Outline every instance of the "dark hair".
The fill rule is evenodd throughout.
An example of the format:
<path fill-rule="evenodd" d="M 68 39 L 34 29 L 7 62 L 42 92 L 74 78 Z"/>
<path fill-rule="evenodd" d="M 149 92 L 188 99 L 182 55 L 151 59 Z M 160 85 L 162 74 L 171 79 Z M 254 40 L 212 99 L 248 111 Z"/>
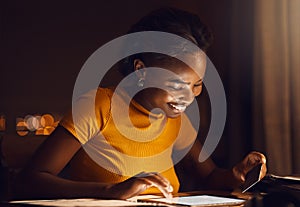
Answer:
<path fill-rule="evenodd" d="M 128 33 L 140 32 L 145 31 L 155 31 L 166 32 L 174 34 L 184 38 L 190 41 L 196 45 L 205 52 L 212 42 L 213 37 L 211 32 L 205 24 L 203 24 L 198 16 L 189 12 L 174 8 L 168 8 L 163 8 L 153 11 L 141 19 L 129 29 Z M 125 62 L 127 66 L 121 70 L 124 75 L 127 75 L 133 71 L 133 59 L 139 59 L 145 61 L 146 57 L 154 57 L 161 59 L 167 59 L 166 55 L 160 54 L 154 53 L 156 54 L 144 53 L 140 54 L 136 54 L 126 58 Z"/>

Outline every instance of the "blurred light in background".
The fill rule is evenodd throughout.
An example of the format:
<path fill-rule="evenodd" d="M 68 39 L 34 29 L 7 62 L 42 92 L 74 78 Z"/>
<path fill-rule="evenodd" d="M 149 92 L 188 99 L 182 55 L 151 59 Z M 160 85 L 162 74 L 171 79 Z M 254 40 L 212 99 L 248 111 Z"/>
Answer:
<path fill-rule="evenodd" d="M 16 131 L 18 135 L 23 136 L 27 135 L 29 132 L 27 128 L 23 118 L 17 118 L 16 121 Z"/>
<path fill-rule="evenodd" d="M 4 132 L 6 129 L 6 120 L 4 115 L 0 115 L 0 132 Z"/>
<path fill-rule="evenodd" d="M 57 126 L 59 122 L 58 118 L 55 119 L 53 115 L 49 114 L 46 114 L 42 115 L 27 115 L 23 118 L 17 118 L 16 121 L 16 131 L 18 135 L 23 136 L 30 134 L 39 135 L 50 135 L 54 130 Z"/>

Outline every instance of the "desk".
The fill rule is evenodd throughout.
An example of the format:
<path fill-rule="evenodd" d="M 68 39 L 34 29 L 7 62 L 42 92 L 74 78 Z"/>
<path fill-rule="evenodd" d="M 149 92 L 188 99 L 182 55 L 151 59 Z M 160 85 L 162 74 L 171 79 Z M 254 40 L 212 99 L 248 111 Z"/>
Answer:
<path fill-rule="evenodd" d="M 264 190 L 259 190 L 260 185 L 257 185 L 258 193 L 249 193 L 249 192 L 242 194 L 241 192 L 233 191 L 235 192 L 217 191 L 201 191 L 181 193 L 174 195 L 174 197 L 179 196 L 204 195 L 213 195 L 227 197 L 236 198 L 240 198 L 246 200 L 245 204 L 237 205 L 231 205 L 230 206 L 243 207 L 241 206 L 248 207 L 287 207 L 300 207 L 300 188 L 293 189 L 290 193 L 286 188 L 286 186 L 281 183 L 278 185 L 273 181 L 262 187 L 267 187 L 270 189 Z M 51 201 L 43 203 L 46 204 L 53 204 L 50 206 L 69 206 L 67 207 L 76 206 L 139 206 L 175 206 L 177 205 L 160 204 L 160 205 L 152 203 L 141 203 L 118 200 L 108 200 L 86 199 L 81 199 L 77 200 L 71 199 L 66 199 L 64 200 L 59 200 L 63 202 L 56 203 Z M 9 207 L 27 207 L 29 206 L 34 207 L 41 206 L 45 207 L 42 203 L 44 202 L 40 203 L 36 202 L 27 203 L 23 202 L 19 203 L 0 203 L 0 206 Z M 268 182 L 268 179 L 261 181 L 260 184 L 264 185 L 264 182 Z M 229 205 L 217 205 L 220 206 L 229 206 Z"/>
<path fill-rule="evenodd" d="M 266 176 L 263 180 L 258 183 L 254 188 L 258 193 L 243 193 L 235 191 L 234 192 L 218 191 L 199 191 L 193 192 L 179 193 L 173 196 L 207 195 L 214 195 L 226 197 L 240 198 L 246 200 L 245 204 L 239 205 L 229 205 L 232 206 L 257 207 L 300 207 L 300 185 L 299 181 L 295 181 L 287 179 L 274 179 L 274 177 Z M 153 206 L 153 203 L 138 203 L 128 202 L 120 200 L 108 200 L 86 199 L 80 199 L 75 202 L 74 203 L 74 199 L 66 199 L 61 202 L 52 202 L 53 200 L 48 202 L 44 202 L 38 203 L 38 201 L 32 202 L 22 202 L 16 203 L 4 202 L 0 202 L 0 206 L 7 207 L 42 207 L 49 206 L 49 204 L 53 204 L 50 206 L 69 206 L 67 207 L 76 206 L 142 206 Z M 162 204 L 158 206 L 175 206 L 173 205 L 168 205 Z M 1 196 L 3 192 L 0 191 Z M 230 206 L 228 205 L 222 205 L 225 206 Z"/>
<path fill-rule="evenodd" d="M 145 195 L 143 196 L 138 196 L 133 198 L 128 201 L 120 200 L 108 200 L 86 199 L 70 199 L 48 200 L 37 200 L 29 201 L 15 202 L 7 203 L 3 206 L 10 207 L 26 207 L 30 206 L 34 207 L 41 206 L 60 206 L 60 207 L 64 206 L 68 207 L 75 206 L 90 206 L 88 207 L 95 206 L 183 206 L 179 205 L 162 203 L 146 202 L 145 199 L 156 198 L 162 197 L 155 195 Z M 213 191 L 196 191 L 198 192 L 179 193 L 173 196 L 175 197 L 178 196 L 207 195 L 213 195 L 225 197 L 238 198 L 248 200 L 253 196 L 249 193 L 243 194 L 236 192 L 229 192 L 219 191 L 221 192 Z M 240 207 L 245 205 L 240 204 L 238 205 L 216 205 L 219 206 L 238 206 Z"/>

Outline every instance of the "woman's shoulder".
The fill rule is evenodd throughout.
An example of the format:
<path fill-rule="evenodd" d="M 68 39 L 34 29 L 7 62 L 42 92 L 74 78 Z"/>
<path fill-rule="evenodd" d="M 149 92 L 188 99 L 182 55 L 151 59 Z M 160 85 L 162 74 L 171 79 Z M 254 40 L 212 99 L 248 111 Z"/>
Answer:
<path fill-rule="evenodd" d="M 99 103 L 98 102 L 102 103 L 107 102 L 107 103 L 111 102 L 112 97 L 114 93 L 115 89 L 114 87 L 98 87 L 96 90 L 95 99 L 95 103 Z"/>
<path fill-rule="evenodd" d="M 113 93 L 114 93 L 115 89 L 114 87 L 99 87 L 96 89 L 97 93 L 97 97 L 97 98 L 101 98 L 102 97 L 98 97 L 99 96 L 103 96 L 112 97 Z"/>
<path fill-rule="evenodd" d="M 74 103 L 88 103 L 99 104 L 110 103 L 111 98 L 114 92 L 114 88 L 110 87 L 105 88 L 101 87 L 99 87 L 94 89 L 89 90 L 78 96 L 79 97 L 74 100 Z"/>

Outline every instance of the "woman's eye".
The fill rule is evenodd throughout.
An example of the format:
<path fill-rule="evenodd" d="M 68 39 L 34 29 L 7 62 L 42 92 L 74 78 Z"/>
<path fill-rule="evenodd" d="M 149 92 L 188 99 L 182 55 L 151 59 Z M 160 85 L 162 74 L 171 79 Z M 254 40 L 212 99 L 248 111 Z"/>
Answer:
<path fill-rule="evenodd" d="M 201 87 L 203 83 L 202 81 L 196 83 L 195 82 L 194 87 Z"/>
<path fill-rule="evenodd" d="M 198 84 L 195 84 L 194 87 L 198 87 L 202 86 L 202 83 Z"/>
<path fill-rule="evenodd" d="M 173 84 L 168 86 L 172 89 L 175 90 L 180 90 L 184 88 L 184 85 L 176 83 Z"/>

